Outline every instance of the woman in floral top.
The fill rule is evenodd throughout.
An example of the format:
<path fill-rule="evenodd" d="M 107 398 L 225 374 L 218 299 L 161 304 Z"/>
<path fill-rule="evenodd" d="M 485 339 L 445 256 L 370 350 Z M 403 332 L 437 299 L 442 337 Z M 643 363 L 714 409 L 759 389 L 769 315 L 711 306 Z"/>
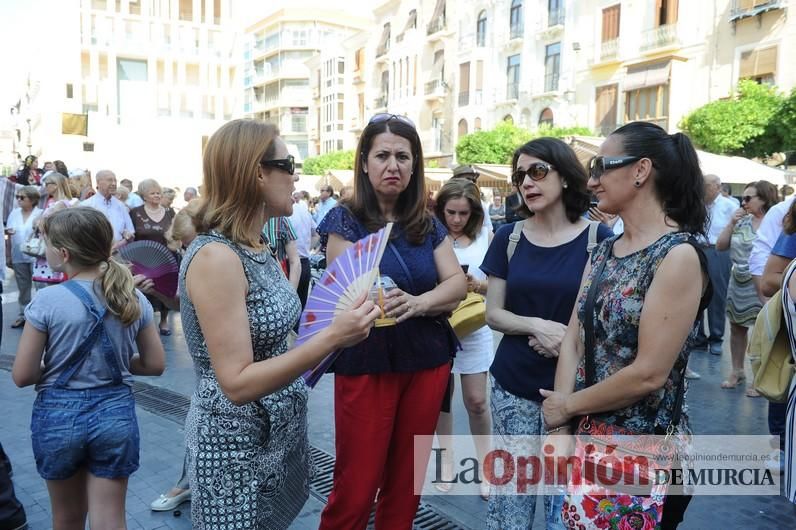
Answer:
<path fill-rule="evenodd" d="M 554 390 L 542 390 L 544 416 L 548 429 L 569 432 L 572 420 L 588 415 L 593 419 L 640 434 L 660 433 L 672 425 L 678 432 L 690 432 L 686 414 L 674 425 L 676 390 L 682 378 L 693 338 L 693 324 L 709 281 L 696 248 L 687 243 L 692 236 L 703 233 L 707 213 L 703 199 L 703 180 L 696 153 L 689 139 L 681 133 L 670 135 L 655 124 L 635 121 L 618 129 L 602 144 L 599 154 L 590 164 L 589 187 L 599 201 L 600 211 L 620 215 L 625 225 L 624 233 L 598 244 L 584 273 L 584 283 L 560 350 Z M 583 321 L 593 317 L 594 335 L 595 384 L 586 387 L 584 380 L 584 340 Z M 681 522 L 690 496 L 666 496 L 661 528 L 675 528 Z M 591 270 L 597 270 L 604 261 L 605 267 L 596 291 L 593 314 L 584 315 L 584 302 L 593 278 Z"/>

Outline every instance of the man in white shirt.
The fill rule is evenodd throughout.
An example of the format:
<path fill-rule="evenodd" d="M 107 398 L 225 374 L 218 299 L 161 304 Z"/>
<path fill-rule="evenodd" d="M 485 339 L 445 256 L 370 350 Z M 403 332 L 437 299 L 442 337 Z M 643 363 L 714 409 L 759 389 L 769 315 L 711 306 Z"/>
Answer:
<path fill-rule="evenodd" d="M 731 264 L 729 250 L 721 251 L 716 250 L 715 245 L 718 238 L 722 231 L 730 221 L 733 214 L 737 208 L 735 204 L 721 194 L 721 181 L 717 175 L 709 174 L 704 176 L 705 200 L 708 214 L 707 235 L 707 242 L 702 241 L 708 264 L 708 271 L 713 287 L 713 296 L 707 310 L 709 334 L 706 338 L 704 333 L 703 316 L 699 315 L 697 322 L 697 348 L 708 350 L 713 355 L 722 355 L 723 334 L 726 324 L 726 298 Z"/>
<path fill-rule="evenodd" d="M 333 197 L 334 190 L 331 185 L 324 185 L 320 191 L 320 199 L 317 205 L 313 217 L 315 221 L 316 225 L 320 225 L 323 219 L 328 212 L 337 205 L 337 201 Z"/>
<path fill-rule="evenodd" d="M 105 214 L 113 228 L 115 247 L 119 246 L 133 239 L 135 232 L 127 207 L 113 195 L 117 187 L 115 174 L 109 170 L 101 170 L 96 174 L 97 193 L 80 204 L 94 208 Z"/>
<path fill-rule="evenodd" d="M 289 219 L 296 235 L 296 247 L 299 255 L 301 270 L 297 291 L 302 305 L 302 310 L 305 307 L 308 294 L 308 289 L 310 281 L 310 250 L 312 246 L 312 240 L 315 233 L 316 225 L 307 207 L 301 201 L 296 199 L 296 194 L 294 194 L 294 200 L 293 213 Z"/>

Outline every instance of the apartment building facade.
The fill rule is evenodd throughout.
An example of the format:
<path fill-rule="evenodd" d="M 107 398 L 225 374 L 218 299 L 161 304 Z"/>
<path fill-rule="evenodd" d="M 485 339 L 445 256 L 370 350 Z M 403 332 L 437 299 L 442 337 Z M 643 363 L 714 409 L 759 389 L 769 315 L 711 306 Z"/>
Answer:
<path fill-rule="evenodd" d="M 740 79 L 750 79 L 776 85 L 787 92 L 796 85 L 796 70 L 784 68 L 783 50 L 796 48 L 796 22 L 788 14 L 788 0 L 723 0 L 715 2 L 679 2 L 675 0 L 647 0 L 640 2 L 601 0 L 579 2 L 580 35 L 589 36 L 581 43 L 586 62 L 578 69 L 576 101 L 581 104 L 581 122 L 605 135 L 620 124 L 635 120 L 652 121 L 673 132 L 684 116 L 708 102 L 731 96 Z"/>
<path fill-rule="evenodd" d="M 243 115 L 277 124 L 292 154 L 300 160 L 317 152 L 317 141 L 332 142 L 336 148 L 338 127 L 337 105 L 342 103 L 343 93 L 337 89 L 344 74 L 344 62 L 336 60 L 337 54 L 330 55 L 330 51 L 338 49 L 342 41 L 368 27 L 368 20 L 338 10 L 298 8 L 279 9 L 246 29 L 243 59 Z M 325 124 L 333 128 L 335 135 L 325 135 L 323 140 L 316 138 L 310 142 L 310 105 L 313 99 L 311 84 L 311 72 L 305 61 L 318 58 L 321 53 L 324 57 L 323 66 L 331 68 L 323 75 L 335 88 L 324 86 L 322 101 L 335 111 L 325 114 Z M 333 65 L 327 65 L 326 57 L 332 57 Z"/>
<path fill-rule="evenodd" d="M 650 120 L 674 132 L 683 116 L 707 102 L 730 96 L 739 79 L 748 78 L 774 84 L 787 91 L 796 85 L 796 70 L 784 68 L 784 49 L 796 49 L 796 21 L 787 15 L 789 0 L 719 0 L 715 2 L 680 2 L 676 0 L 387 0 L 374 7 L 372 29 L 343 43 L 339 56 L 345 58 L 346 82 L 343 149 L 353 148 L 364 120 L 374 113 L 387 111 L 408 116 L 417 124 L 427 158 L 446 166 L 453 163 L 455 145 L 464 134 L 493 127 L 505 119 L 532 130 L 542 124 L 561 126 L 583 125 L 605 135 L 626 121 Z M 318 153 L 338 149 L 340 142 L 320 143 Z M 315 130 L 325 130 L 325 118 L 319 114 Z"/>
<path fill-rule="evenodd" d="M 68 0 L 52 6 L 61 17 L 63 31 L 31 65 L 31 84 L 21 99 L 20 119 L 30 120 L 30 141 L 33 153 L 66 161 L 70 167 L 107 168 L 115 170 L 119 178 L 129 177 L 135 182 L 148 177 L 157 178 L 163 185 L 184 186 L 200 184 L 202 176 L 202 150 L 208 136 L 237 112 L 240 92 L 237 88 L 237 42 L 231 18 L 234 0 Z"/>

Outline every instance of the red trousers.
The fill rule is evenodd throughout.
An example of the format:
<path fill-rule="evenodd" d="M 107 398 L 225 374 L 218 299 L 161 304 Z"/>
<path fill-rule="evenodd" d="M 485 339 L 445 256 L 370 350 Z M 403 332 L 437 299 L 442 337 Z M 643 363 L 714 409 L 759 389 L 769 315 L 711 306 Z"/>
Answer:
<path fill-rule="evenodd" d="M 431 447 L 430 437 L 426 448 L 418 448 L 416 459 L 414 436 L 419 435 L 433 436 L 450 372 L 450 365 L 446 363 L 440 367 L 413 373 L 391 373 L 355 376 L 335 375 L 335 403 L 336 459 L 333 490 L 321 517 L 320 530 L 359 530 L 365 528 L 377 491 L 380 487 L 375 523 L 376 530 L 410 530 L 420 499 L 415 493 L 415 479 L 422 485 Z"/>

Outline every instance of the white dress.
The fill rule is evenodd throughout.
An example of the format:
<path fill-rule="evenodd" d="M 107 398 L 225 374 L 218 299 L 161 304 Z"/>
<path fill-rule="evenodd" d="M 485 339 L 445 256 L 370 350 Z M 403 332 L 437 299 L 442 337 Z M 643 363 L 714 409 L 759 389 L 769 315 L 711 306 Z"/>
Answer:
<path fill-rule="evenodd" d="M 452 369 L 452 373 L 467 374 L 479 373 L 488 371 L 494 357 L 493 336 L 490 327 L 484 326 L 460 340 L 463 349 L 457 352 Z M 489 245 L 490 228 L 483 226 L 476 239 L 468 247 L 453 249 L 460 264 L 468 266 L 468 273 L 479 280 L 487 280 L 486 276 L 480 269 Z"/>
<path fill-rule="evenodd" d="M 796 440 L 796 406 L 796 376 L 791 381 L 787 402 L 786 417 L 784 473 L 785 473 L 785 492 L 787 497 L 792 503 L 796 503 L 796 457 L 793 453 Z M 792 356 L 796 363 L 796 302 L 791 296 L 787 287 L 796 267 L 790 267 L 783 282 L 782 294 L 783 306 L 783 321 L 787 327 Z"/>

